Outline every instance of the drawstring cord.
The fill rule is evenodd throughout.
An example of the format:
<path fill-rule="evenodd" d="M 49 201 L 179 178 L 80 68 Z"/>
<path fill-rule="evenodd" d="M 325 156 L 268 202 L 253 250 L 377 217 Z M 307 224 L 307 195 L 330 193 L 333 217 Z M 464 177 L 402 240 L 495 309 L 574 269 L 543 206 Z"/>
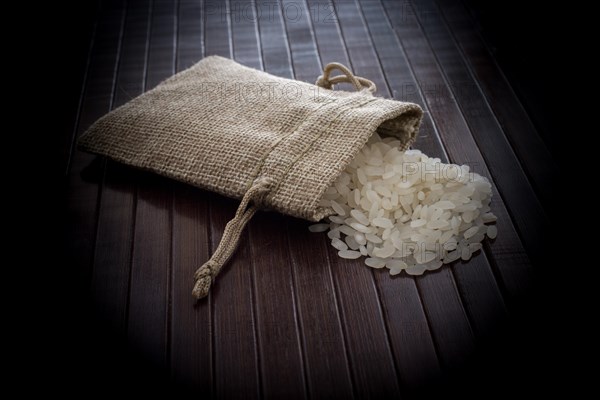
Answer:
<path fill-rule="evenodd" d="M 336 62 L 333 62 L 326 65 L 323 71 L 323 75 L 319 76 L 315 84 L 326 89 L 332 89 L 333 85 L 344 82 L 347 83 L 351 83 L 358 92 L 364 89 L 368 90 L 372 94 L 376 92 L 376 85 L 368 79 L 356 76 L 344 65 Z M 330 77 L 331 73 L 335 69 L 339 70 L 345 75 L 341 75 Z"/>
<path fill-rule="evenodd" d="M 218 274 L 223 266 L 233 254 L 238 244 L 239 240 L 244 228 L 259 208 L 257 204 L 270 188 L 271 180 L 267 178 L 258 178 L 244 196 L 233 219 L 228 222 L 224 230 L 223 235 L 217 248 L 210 259 L 197 270 L 194 276 L 196 282 L 192 291 L 193 296 L 199 299 L 205 297 L 208 293 L 212 282 Z"/>

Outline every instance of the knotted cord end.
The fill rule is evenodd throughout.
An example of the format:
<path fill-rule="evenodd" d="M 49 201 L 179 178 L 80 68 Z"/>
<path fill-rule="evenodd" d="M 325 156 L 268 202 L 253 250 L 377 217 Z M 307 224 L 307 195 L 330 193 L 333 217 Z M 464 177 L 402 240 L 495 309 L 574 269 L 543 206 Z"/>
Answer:
<path fill-rule="evenodd" d="M 317 80 L 315 84 L 317 86 L 327 89 L 332 89 L 332 85 L 330 81 L 322 75 L 320 75 Z"/>
<path fill-rule="evenodd" d="M 209 260 L 198 269 L 194 275 L 195 281 L 194 287 L 192 291 L 192 295 L 198 300 L 207 296 L 211 286 L 214 272 L 216 268 L 215 262 L 211 259 Z"/>
<path fill-rule="evenodd" d="M 192 294 L 197 300 L 207 296 L 211 286 L 212 282 L 223 266 L 235 251 L 241 235 L 245 226 L 256 212 L 265 194 L 271 189 L 272 183 L 272 179 L 267 177 L 260 177 L 255 179 L 251 187 L 244 196 L 233 219 L 228 222 L 224 230 L 223 235 L 217 248 L 210 259 L 199 268 L 194 275 L 195 283 Z M 250 204 L 251 200 L 254 204 Z"/>

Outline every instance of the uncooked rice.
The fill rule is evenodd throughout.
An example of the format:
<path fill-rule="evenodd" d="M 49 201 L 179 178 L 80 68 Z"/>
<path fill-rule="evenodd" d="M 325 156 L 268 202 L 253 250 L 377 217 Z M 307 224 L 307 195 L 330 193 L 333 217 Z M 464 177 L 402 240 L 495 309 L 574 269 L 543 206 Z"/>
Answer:
<path fill-rule="evenodd" d="M 489 206 L 492 193 L 491 183 L 486 178 L 470 171 L 467 165 L 443 164 L 440 159 L 428 157 L 418 150 L 399 151 L 400 141 L 390 137 L 382 138 L 375 133 L 321 199 L 320 205 L 332 209 L 336 214 L 328 217 L 328 224 L 323 223 L 311 225 L 308 229 L 313 232 L 323 232 L 329 230 L 327 234 L 340 257 L 347 259 L 357 259 L 365 255 L 364 263 L 371 268 L 388 268 L 391 275 L 397 275 L 403 270 L 410 275 L 419 275 L 460 259 L 469 260 L 473 254 L 482 248 L 481 242 L 486 235 L 492 240 L 497 236 L 496 225 L 484 225 L 497 221 Z"/>

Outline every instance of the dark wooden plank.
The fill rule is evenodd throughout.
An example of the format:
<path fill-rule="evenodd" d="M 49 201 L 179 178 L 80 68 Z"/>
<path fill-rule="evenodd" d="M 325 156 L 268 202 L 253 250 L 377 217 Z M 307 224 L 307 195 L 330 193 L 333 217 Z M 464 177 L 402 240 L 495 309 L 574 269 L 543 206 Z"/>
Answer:
<path fill-rule="evenodd" d="M 415 20 L 414 12 L 408 12 L 394 3 L 385 3 L 385 8 L 392 26 L 405 51 L 408 60 L 414 72 L 415 80 L 419 83 L 423 97 L 432 116 L 436 122 L 440 136 L 443 140 L 450 159 L 455 162 L 469 164 L 477 172 L 490 178 L 493 187 L 492 210 L 498 217 L 498 225 L 499 234 L 492 246 L 487 240 L 483 245 L 492 258 L 503 286 L 515 299 L 527 293 L 532 281 L 532 273 L 529 261 L 502 198 L 498 192 L 494 179 L 489 171 L 453 98 L 442 97 L 438 95 L 440 89 L 430 90 L 432 88 L 441 88 L 447 90 L 432 53 Z"/>
<path fill-rule="evenodd" d="M 81 290 L 80 296 L 87 295 L 91 277 L 96 235 L 98 202 L 100 195 L 99 183 L 102 177 L 102 163 L 94 156 L 76 150 L 73 144 L 74 151 L 67 177 L 67 187 L 65 201 L 65 263 Z M 122 31 L 124 25 L 125 7 L 118 1 L 117 4 L 108 3 L 103 6 L 100 13 L 93 53 L 90 65 L 75 139 L 80 135 L 96 120 L 112 108 Z"/>
<path fill-rule="evenodd" d="M 338 296 L 350 362 L 353 374 L 354 385 L 357 398 L 369 398 L 400 397 L 400 391 L 397 374 L 381 307 L 372 274 L 362 263 L 354 263 L 340 258 L 335 251 L 328 248 L 328 255 Z"/>
<path fill-rule="evenodd" d="M 352 386 L 339 313 L 325 247 L 319 238 L 307 231 L 305 222 L 287 218 L 282 225 L 287 231 L 286 250 L 291 258 L 291 270 L 296 292 L 298 315 L 300 323 L 306 375 L 308 390 L 311 398 L 352 398 Z M 283 24 L 281 9 L 277 7 L 270 11 L 264 3 L 259 10 L 260 15 L 270 17 L 259 19 L 261 43 L 265 70 L 276 75 L 292 78 L 293 74 L 290 52 Z M 314 259 L 322 260 L 318 263 L 314 263 Z"/>
<path fill-rule="evenodd" d="M 281 9 L 278 4 L 274 5 L 260 1 L 255 4 L 259 18 L 257 20 L 257 24 L 259 31 L 263 66 L 264 70 L 274 75 L 291 79 L 293 78 L 293 71 L 290 51 L 282 17 Z"/>
<path fill-rule="evenodd" d="M 240 239 L 240 244 L 235 253 L 220 273 L 209 295 L 212 301 L 213 323 L 213 374 L 214 378 L 213 395 L 219 398 L 260 398 L 260 372 L 256 333 L 251 255 L 246 231 Z M 204 3 L 205 11 L 205 54 L 232 58 L 233 54 L 231 46 L 229 4 L 224 2 L 208 1 Z M 211 245 L 213 251 L 217 247 L 226 223 L 233 217 L 239 202 L 210 194 L 209 200 Z"/>
<path fill-rule="evenodd" d="M 506 309 L 498 286 L 496 282 L 489 262 L 485 254 L 481 254 L 466 263 L 458 262 L 452 269 L 452 274 L 447 278 L 455 280 L 461 300 L 468 315 L 470 324 L 478 338 L 490 335 L 495 332 L 496 328 L 507 316 Z M 440 272 L 422 277 L 418 281 L 438 348 L 438 352 L 445 365 L 460 364 L 465 358 L 465 354 L 472 350 L 472 345 L 456 326 L 456 319 L 448 320 L 447 316 L 453 312 L 460 316 L 462 310 L 457 303 L 450 302 L 439 293 L 447 293 L 452 299 L 457 293 L 447 282 L 443 287 L 442 275 L 448 272 L 445 266 Z M 391 87 L 401 83 L 397 90 L 402 90 L 401 80 L 407 77 L 414 78 L 404 57 L 397 58 L 390 65 L 390 50 L 394 37 L 390 26 L 386 22 L 385 15 L 379 4 L 365 3 L 363 7 L 365 18 L 371 27 L 371 32 L 378 27 L 380 32 L 372 36 L 383 66 L 390 66 L 390 72 L 387 76 Z M 448 158 L 445 150 L 440 144 L 439 139 L 432 141 L 419 139 L 416 146 L 429 154 L 435 154 L 447 162 Z M 402 65 L 404 71 L 398 71 L 398 65 Z M 424 104 L 423 99 L 419 94 L 419 103 Z M 409 85 L 416 86 L 414 79 Z M 406 76 L 395 74 L 401 72 Z M 466 325 L 462 330 L 466 332 Z M 437 136 L 437 131 L 432 132 Z"/>
<path fill-rule="evenodd" d="M 208 200 L 205 192 L 180 183 L 174 183 L 173 188 L 172 242 L 173 248 L 172 260 L 171 315 L 170 365 L 172 378 L 178 387 L 189 388 L 200 397 L 209 397 L 212 389 L 212 332 L 211 299 L 197 303 L 190 293 L 196 269 L 209 257 L 210 238 L 209 231 Z M 194 0 L 179 0 L 177 27 L 176 70 L 180 71 L 192 65 L 203 57 L 203 2 Z"/>
<path fill-rule="evenodd" d="M 365 267 L 357 267 L 357 263 L 339 258 L 335 252 L 328 248 L 327 253 L 329 257 L 338 297 L 356 396 L 360 398 L 376 397 L 399 396 L 399 385 L 396 377 L 397 373 L 392 356 L 378 295 L 371 272 Z M 296 80 L 314 82 L 322 70 L 320 56 L 313 38 L 315 33 L 308 9 L 305 4 L 284 1 L 282 4 L 286 29 L 291 51 Z M 291 20 L 285 18 L 285 8 L 298 8 L 299 12 L 294 14 L 295 18 Z M 319 50 L 323 49 L 319 44 Z"/>
<path fill-rule="evenodd" d="M 306 397 L 306 386 L 299 326 L 291 259 L 287 244 L 286 234 L 276 234 L 286 227 L 284 216 L 273 213 L 259 213 L 250 226 L 250 256 L 253 260 L 254 272 L 256 319 L 259 343 L 263 393 L 266 398 L 280 398 L 301 399 Z"/>
<path fill-rule="evenodd" d="M 190 67 L 201 59 L 204 54 L 204 19 L 205 13 L 203 0 L 179 0 L 179 8 L 177 26 L 178 39 L 177 40 L 177 47 L 176 70 L 181 71 Z"/>
<path fill-rule="evenodd" d="M 404 275 L 391 278 L 386 271 L 377 271 L 375 274 L 382 301 L 384 317 L 386 321 L 399 376 L 403 391 L 412 392 L 418 392 L 441 378 L 441 369 L 425 312 L 414 278 Z"/>
<path fill-rule="evenodd" d="M 130 347 L 144 360 L 150 363 L 153 368 L 163 368 L 167 366 L 168 355 L 167 332 L 168 314 L 167 310 L 171 243 L 170 209 L 172 198 L 169 189 L 171 183 L 167 180 L 147 173 L 141 173 L 137 176 L 138 186 L 138 193 L 132 267 L 129 311 L 128 320 L 128 338 Z"/>
<path fill-rule="evenodd" d="M 206 192 L 175 182 L 173 197 L 173 240 L 171 324 L 171 352 L 170 363 L 172 380 L 180 386 L 187 387 L 200 397 L 208 397 L 212 392 L 212 338 L 213 332 L 210 299 L 197 303 L 191 294 L 191 288 L 194 281 L 194 274 L 197 268 L 208 259 L 210 242 L 209 235 L 208 201 Z"/>
<path fill-rule="evenodd" d="M 248 234 L 253 275 L 256 322 L 260 353 L 260 365 L 262 376 L 262 394 L 268 398 L 305 398 L 306 392 L 302 351 L 300 340 L 300 328 L 298 324 L 290 256 L 287 247 L 287 237 L 282 234 L 273 234 L 285 226 L 285 219 L 282 215 L 271 213 L 260 213 L 249 223 Z M 258 69 L 262 69 L 262 59 L 256 20 L 256 10 L 250 1 L 236 1 L 231 12 L 231 30 L 234 59 L 242 64 Z"/>
<path fill-rule="evenodd" d="M 306 368 L 310 398 L 322 399 L 329 398 L 354 398 L 352 379 L 342 325 L 338 297 L 336 293 L 331 272 L 331 267 L 327 254 L 327 244 L 322 235 L 316 235 L 309 232 L 305 221 L 289 218 L 285 226 L 288 232 L 289 250 L 292 260 L 292 270 L 297 292 L 299 317 L 301 321 Z"/>
<path fill-rule="evenodd" d="M 421 23 L 442 70 L 458 105 L 462 107 L 463 114 L 486 162 L 489 167 L 509 209 L 513 210 L 514 219 L 527 219 L 534 228 L 523 235 L 533 234 L 547 228 L 547 216 L 542 212 L 540 204 L 531 186 L 532 181 L 528 180 L 515 154 L 481 92 L 477 90 L 467 89 L 476 87 L 477 83 L 473 80 L 454 43 L 450 40 L 451 36 L 450 32 L 444 25 L 439 11 L 431 1 L 422 2 L 423 12 L 418 9 L 414 12 L 417 19 L 420 14 L 427 16 L 421 18 Z M 531 167 L 544 174 L 554 171 L 551 178 L 556 178 L 558 170 L 552 170 L 552 165 L 536 164 Z M 550 185 L 549 176 L 545 176 L 545 181 L 537 182 L 549 189 L 554 185 Z M 544 193 L 546 200 L 550 200 L 550 193 Z M 536 136 L 530 132 L 521 134 Z"/>
<path fill-rule="evenodd" d="M 291 270 L 296 291 L 298 315 L 300 323 L 304 353 L 305 371 L 310 398 L 352 398 L 352 385 L 336 296 L 331 277 L 331 268 L 327 261 L 327 253 L 322 238 L 309 232 L 304 221 L 286 218 L 281 225 L 287 230 L 286 235 L 282 235 L 291 263 Z M 292 79 L 293 75 L 289 50 L 280 7 L 269 8 L 267 3 L 258 3 L 258 14 L 264 17 L 258 20 L 264 67 L 267 72 Z M 315 263 L 315 259 L 321 262 Z"/>
<path fill-rule="evenodd" d="M 313 83 L 322 72 L 316 51 L 313 31 L 310 22 L 307 18 L 307 9 L 303 3 L 293 1 L 281 0 L 279 3 L 289 46 L 291 57 L 293 70 L 295 74 L 294 78 L 300 80 Z"/>
<path fill-rule="evenodd" d="M 517 14 L 512 12 L 519 3 L 508 4 L 504 2 L 500 4 L 484 3 L 468 1 L 462 3 L 469 16 L 470 23 L 475 28 L 472 33 L 481 37 L 472 39 L 480 41 L 482 51 L 487 52 L 488 59 L 496 64 L 499 77 L 505 80 L 521 103 L 525 111 L 558 167 L 557 146 L 559 139 L 558 132 L 564 131 L 565 127 L 561 125 L 562 116 L 559 111 L 560 101 L 553 105 L 558 95 L 555 89 L 562 89 L 565 85 L 549 85 L 547 77 L 559 75 L 561 65 L 554 56 L 557 42 L 564 38 L 561 31 L 554 29 L 554 21 L 565 17 L 562 9 L 553 9 L 551 15 L 546 13 L 541 21 L 534 9 L 524 9 Z M 529 29 L 532 20 L 537 22 L 535 32 Z M 567 61 L 565 66 L 575 65 Z M 510 18 L 510 25 L 504 22 Z M 461 6 L 457 2 L 457 11 Z M 542 69 L 545 74 L 539 74 Z"/>
<path fill-rule="evenodd" d="M 149 173 L 140 172 L 138 178 L 138 192 L 133 250 L 129 313 L 128 318 L 128 337 L 131 348 L 138 352 L 141 358 L 148 361 L 154 368 L 167 368 L 169 361 L 169 328 L 169 314 L 168 310 L 171 258 L 171 242 L 172 230 L 171 223 L 172 201 L 171 181 Z M 174 73 L 175 31 L 176 7 L 171 1 L 155 1 L 153 5 L 148 58 L 146 88 L 150 89 Z"/>
<path fill-rule="evenodd" d="M 465 354 L 472 352 L 474 348 L 474 339 L 470 323 L 460 297 L 457 292 L 455 280 L 450 269 L 446 267 L 437 273 L 415 279 L 420 290 L 422 300 L 429 317 L 429 323 L 437 345 L 438 356 L 446 367 L 455 367 L 459 365 Z M 363 76 L 367 76 L 375 82 L 379 89 L 379 93 L 387 97 L 390 95 L 382 70 L 364 22 L 361 17 L 360 11 L 355 3 L 340 3 L 337 8 L 339 20 L 355 73 Z M 437 140 L 431 140 L 432 147 L 419 147 L 432 156 L 444 157 L 444 151 Z M 379 278 L 379 285 L 392 285 L 401 280 L 393 281 L 384 274 L 376 274 Z M 445 320 L 435 319 L 436 316 L 445 313 L 451 317 L 454 323 L 448 326 Z M 454 340 L 441 341 L 437 333 L 441 329 Z M 398 306 L 390 303 L 387 308 L 394 311 Z M 431 314 L 430 309 L 437 310 Z M 430 295 L 435 291 L 437 296 Z M 355 55 L 358 62 L 354 63 Z M 492 283 L 494 278 L 490 276 Z M 392 302 L 396 299 L 391 297 Z"/>
<path fill-rule="evenodd" d="M 250 246 L 247 231 L 241 238 L 235 254 L 221 271 L 211 290 L 213 303 L 213 343 L 214 393 L 217 398 L 260 398 L 260 368 L 256 334 L 254 303 Z M 238 201 L 223 198 L 210 194 L 211 243 L 213 250 L 217 247 L 224 228 L 235 212 Z"/>
<path fill-rule="evenodd" d="M 386 289 L 381 293 L 391 293 L 387 305 L 388 315 L 393 316 L 394 310 L 399 309 L 398 298 L 392 294 L 402 289 L 396 286 L 402 283 L 406 284 L 414 279 L 420 292 L 424 310 L 427 314 L 429 326 L 437 347 L 437 354 L 443 366 L 450 368 L 456 368 L 461 362 L 465 355 L 473 351 L 474 345 L 474 339 L 469 321 L 460 297 L 458 293 L 452 272 L 448 268 L 419 278 L 408 278 L 404 281 L 390 278 L 387 274 L 379 273 L 375 274 L 378 279 L 378 284 Z M 341 3 L 337 8 L 339 18 L 345 40 L 355 72 L 360 75 L 367 76 L 375 82 L 379 89 L 379 93 L 388 98 L 391 93 L 378 60 L 378 55 L 373 49 L 373 44 L 355 3 Z M 418 142 L 421 149 L 432 156 L 444 157 L 444 150 L 435 136 L 435 130 L 433 136 L 426 136 L 429 140 L 422 142 L 420 137 Z M 435 364 L 429 349 L 426 354 L 430 357 L 425 360 L 425 368 Z M 393 51 L 402 52 L 399 45 Z M 446 323 L 449 319 L 454 322 L 450 325 Z M 419 375 L 425 375 L 426 371 L 420 371 Z M 448 319 L 438 318 L 441 314 Z M 444 332 L 443 336 L 438 335 L 440 331 Z M 354 57 L 360 53 L 360 57 L 356 57 L 357 63 Z"/>
<path fill-rule="evenodd" d="M 463 302 L 474 330 L 479 336 L 486 336 L 495 331 L 497 326 L 506 316 L 506 309 L 497 283 L 494 277 L 491 265 L 486 255 L 482 254 L 465 263 L 461 261 L 452 270 Z M 366 23 L 369 23 L 369 32 L 373 38 L 374 44 L 384 71 L 386 66 L 391 67 L 391 72 L 386 74 L 388 82 L 392 82 L 389 88 L 407 78 L 397 75 L 397 62 L 401 62 L 405 72 L 410 69 L 405 57 L 397 58 L 392 65 L 386 57 L 392 52 L 401 54 L 400 45 L 395 39 L 390 25 L 386 23 L 385 15 L 380 5 L 375 3 L 365 3 L 362 8 L 365 15 Z M 416 142 L 419 147 L 427 153 L 433 152 L 441 157 L 444 161 L 448 162 L 448 157 L 439 139 L 438 131 L 434 131 L 437 140 L 423 142 L 424 148 Z M 413 80 L 410 84 L 415 86 L 417 82 Z M 420 287 L 424 288 L 425 282 L 421 282 Z M 409 72 L 407 76 L 413 78 L 415 77 Z M 380 31 L 377 35 L 372 34 L 376 30 Z M 397 49 L 389 48 L 396 45 Z M 419 102 L 424 104 L 422 97 Z"/>
<path fill-rule="evenodd" d="M 380 295 L 384 314 L 395 360 L 402 385 L 405 390 L 414 390 L 425 385 L 439 375 L 440 369 L 427 321 L 414 279 L 406 276 L 391 278 L 387 274 L 375 273 L 375 277 Z M 313 16 L 315 31 L 316 39 L 320 49 L 328 49 L 321 52 L 321 57 L 328 62 L 336 61 L 349 64 L 346 47 L 341 34 L 337 14 L 334 21 L 330 21 L 329 10 L 333 9 L 333 5 L 328 3 L 326 8 L 319 1 L 308 3 Z M 395 54 L 400 51 L 397 47 L 385 49 L 391 54 Z M 361 40 L 361 33 L 348 38 L 352 41 Z M 372 57 L 372 53 L 367 49 L 362 38 L 364 50 Z M 337 7 L 348 7 L 340 3 Z M 383 85 L 386 90 L 385 82 L 378 82 Z M 378 64 L 370 62 L 375 66 Z"/>
<path fill-rule="evenodd" d="M 92 278 L 92 296 L 98 313 L 119 335 L 124 334 L 127 322 L 127 312 L 132 245 L 135 220 L 136 187 L 134 182 L 137 174 L 128 167 L 107 160 L 104 173 L 103 194 L 99 209 L 94 266 Z M 115 93 L 114 107 L 118 107 L 144 91 L 150 20 L 150 6 L 139 1 L 130 1 L 128 6 Z"/>
<path fill-rule="evenodd" d="M 204 29 L 205 35 L 205 39 L 204 43 L 205 49 L 205 56 L 218 55 L 229 58 L 232 57 L 231 37 L 229 35 L 228 25 L 230 24 L 229 6 L 229 2 L 214 0 L 204 0 L 204 11 L 205 25 Z"/>
<path fill-rule="evenodd" d="M 451 34 L 444 24 L 438 10 L 433 1 L 422 1 L 418 6 L 414 14 L 429 42 L 448 84 L 450 91 L 456 100 L 475 140 L 487 164 L 491 171 L 501 171 L 501 173 L 494 174 L 494 178 L 499 187 L 510 188 L 509 191 L 518 191 L 521 196 L 528 196 L 530 202 L 535 201 L 535 195 L 523 170 L 485 98 L 479 89 L 479 84 L 469 72 L 461 57 L 459 50 L 451 39 Z"/>
<path fill-rule="evenodd" d="M 487 49 L 485 44 L 479 34 L 474 28 L 473 22 L 463 4 L 458 1 L 441 1 L 438 9 L 432 5 L 431 10 L 432 14 L 439 14 L 450 29 L 448 39 L 454 38 L 461 51 L 461 55 L 466 59 L 470 71 L 477 80 L 479 88 L 484 92 L 487 101 L 494 112 L 504 132 L 512 144 L 514 149 L 531 180 L 532 184 L 548 206 L 552 205 L 553 199 L 554 178 L 558 175 L 558 167 L 550 152 L 539 134 L 522 104 L 496 62 Z M 440 29 L 443 24 L 440 20 Z"/>
<path fill-rule="evenodd" d="M 98 33 L 99 13 L 101 3 L 97 2 L 93 22 L 90 23 L 91 27 L 89 35 L 89 42 L 84 66 L 82 70 L 81 84 L 79 88 L 77 100 L 74 112 L 70 115 L 64 131 L 65 133 L 58 147 L 60 154 L 61 162 L 60 167 L 65 169 L 61 171 L 66 177 L 69 171 L 76 144 L 75 138 L 77 137 L 80 123 L 81 114 L 90 72 L 90 68 L 94 51 L 96 47 L 95 42 Z M 72 51 L 69 47 L 66 51 L 70 52 Z"/>
<path fill-rule="evenodd" d="M 332 62 L 347 62 L 348 58 L 348 53 L 341 39 L 340 27 L 335 5 L 330 2 L 321 2 L 312 0 L 308 0 L 307 4 L 309 8 L 314 33 L 313 33 L 320 60 L 320 65 L 325 65 Z M 341 85 L 336 88 L 340 89 L 353 90 L 353 85 Z"/>
<path fill-rule="evenodd" d="M 257 8 L 253 1 L 249 0 L 236 0 L 230 2 L 230 18 L 231 38 L 233 49 L 233 55 L 236 62 L 257 69 L 262 69 L 262 55 L 260 39 L 257 30 Z"/>

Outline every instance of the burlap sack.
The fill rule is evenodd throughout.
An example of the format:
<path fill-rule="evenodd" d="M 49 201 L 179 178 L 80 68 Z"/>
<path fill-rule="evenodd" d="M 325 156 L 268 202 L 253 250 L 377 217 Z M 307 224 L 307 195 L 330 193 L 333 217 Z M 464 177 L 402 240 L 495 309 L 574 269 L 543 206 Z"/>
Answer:
<path fill-rule="evenodd" d="M 197 270 L 193 294 L 198 298 L 206 296 L 212 281 L 234 250 L 243 228 L 260 206 L 315 222 L 334 212 L 319 206 L 319 199 L 374 132 L 398 137 L 407 149 L 415 138 L 422 116 L 422 109 L 417 105 L 372 96 L 376 86 L 369 80 L 354 76 L 345 66 L 335 63 L 329 64 L 315 85 L 277 77 L 240 65 L 228 59 L 211 55 L 192 67 L 168 79 L 156 87 L 99 119 L 79 140 L 80 149 L 105 156 L 120 162 L 141 168 L 234 198 L 241 198 L 242 202 L 234 218 L 227 224 L 220 244 L 209 261 Z M 354 92 L 330 90 L 332 85 L 341 82 L 351 82 L 358 91 Z M 344 75 L 329 77 L 333 69 L 339 69 Z"/>

